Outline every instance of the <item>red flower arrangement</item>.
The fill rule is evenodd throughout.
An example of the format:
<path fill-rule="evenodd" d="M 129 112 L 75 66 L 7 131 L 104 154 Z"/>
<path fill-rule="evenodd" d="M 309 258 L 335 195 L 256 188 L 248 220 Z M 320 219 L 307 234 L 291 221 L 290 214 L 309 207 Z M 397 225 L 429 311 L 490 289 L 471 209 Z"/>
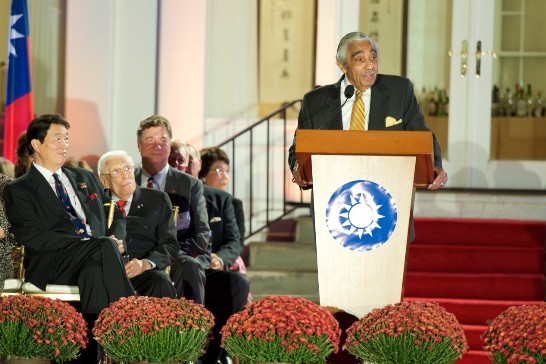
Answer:
<path fill-rule="evenodd" d="M 60 362 L 76 358 L 81 348 L 85 348 L 87 343 L 86 328 L 86 323 L 81 314 L 77 312 L 75 308 L 65 302 L 42 297 L 25 295 L 0 296 L 0 358 L 10 359 L 15 358 L 53 360 Z"/>
<path fill-rule="evenodd" d="M 395 363 L 399 364 L 410 363 L 452 363 L 460 357 L 468 348 L 463 329 L 453 314 L 448 312 L 436 303 L 415 301 L 398 303 L 374 310 L 352 325 L 347 331 L 347 340 L 344 348 L 356 357 L 362 360 L 374 363 Z"/>
<path fill-rule="evenodd" d="M 308 300 L 302 298 L 289 296 L 269 296 L 260 299 L 246 306 L 246 309 L 231 316 L 221 331 L 222 337 L 222 346 L 232 355 L 245 362 L 323 363 L 330 354 L 338 351 L 341 330 L 333 315 L 324 308 Z"/>
<path fill-rule="evenodd" d="M 487 329 L 482 335 L 482 339 L 485 344 L 484 349 L 488 354 L 493 363 L 500 364 L 541 364 L 546 363 L 546 303 L 534 305 L 528 305 L 514 306 L 510 307 L 490 322 Z"/>
<path fill-rule="evenodd" d="M 175 361 L 196 361 L 203 351 L 208 340 L 210 331 L 214 324 L 213 315 L 201 305 L 183 298 L 177 299 L 140 296 L 133 296 L 120 299 L 101 311 L 93 329 L 93 333 L 95 338 L 105 351 L 108 356 L 118 362 L 149 361 L 155 363 Z"/>

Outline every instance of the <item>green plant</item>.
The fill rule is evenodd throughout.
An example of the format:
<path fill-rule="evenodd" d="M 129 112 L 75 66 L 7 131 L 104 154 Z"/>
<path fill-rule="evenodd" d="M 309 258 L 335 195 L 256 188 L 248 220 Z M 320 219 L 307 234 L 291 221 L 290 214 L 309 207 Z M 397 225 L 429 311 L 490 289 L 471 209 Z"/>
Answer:
<path fill-rule="evenodd" d="M 546 303 L 540 303 L 542 304 L 514 306 L 510 307 L 490 322 L 487 329 L 482 335 L 482 339 L 485 344 L 484 349 L 494 364 L 542 364 L 546 363 Z"/>
<path fill-rule="evenodd" d="M 82 316 L 68 303 L 43 297 L 23 295 L 0 296 L 0 358 L 17 358 L 54 360 L 58 362 L 62 362 L 76 358 L 81 348 L 85 348 L 87 342 L 86 331 L 86 323 Z"/>
<path fill-rule="evenodd" d="M 196 361 L 203 351 L 214 323 L 213 315 L 201 305 L 185 299 L 158 298 L 142 296 L 134 296 L 120 299 L 101 311 L 93 329 L 93 333 L 95 338 L 109 356 L 117 362 L 122 363 L 145 360 L 154 363 L 160 363 L 174 361 Z"/>
<path fill-rule="evenodd" d="M 258 300 L 246 306 L 245 310 L 232 315 L 222 329 L 222 346 L 232 355 L 237 356 L 243 363 L 268 362 L 282 362 L 299 364 L 324 363 L 329 355 L 333 352 L 337 352 L 341 333 L 338 323 L 330 312 L 324 308 L 306 299 L 288 296 L 269 296 Z"/>
<path fill-rule="evenodd" d="M 344 348 L 356 357 L 362 360 L 377 364 L 388 363 L 407 364 L 412 363 L 425 364 L 429 363 L 446 364 L 455 362 L 468 348 L 463 329 L 454 316 L 436 303 L 415 301 L 398 303 L 374 310 L 352 325 L 347 331 L 347 340 Z"/>

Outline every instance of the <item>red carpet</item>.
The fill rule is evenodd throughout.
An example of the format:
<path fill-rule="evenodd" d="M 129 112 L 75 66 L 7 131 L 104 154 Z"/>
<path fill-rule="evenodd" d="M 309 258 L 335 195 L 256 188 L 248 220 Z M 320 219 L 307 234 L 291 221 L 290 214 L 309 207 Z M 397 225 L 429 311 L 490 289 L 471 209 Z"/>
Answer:
<path fill-rule="evenodd" d="M 415 221 L 416 240 L 410 244 L 408 256 L 404 290 L 404 300 L 426 300 L 438 302 L 450 312 L 454 313 L 464 328 L 470 349 L 456 364 L 474 364 L 491 363 L 482 349 L 481 333 L 487 328 L 487 321 L 492 319 L 510 306 L 543 302 L 545 295 L 545 263 L 546 222 L 529 221 L 469 219 L 443 219 L 419 218 Z"/>

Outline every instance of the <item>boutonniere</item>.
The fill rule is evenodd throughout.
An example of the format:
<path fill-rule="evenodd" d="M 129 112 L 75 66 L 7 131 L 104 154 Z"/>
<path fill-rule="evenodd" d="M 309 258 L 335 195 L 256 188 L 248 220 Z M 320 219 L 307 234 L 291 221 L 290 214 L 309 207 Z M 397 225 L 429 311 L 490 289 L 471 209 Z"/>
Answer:
<path fill-rule="evenodd" d="M 96 192 L 94 192 L 89 195 L 89 200 L 92 201 L 96 199 L 98 195 Z"/>
<path fill-rule="evenodd" d="M 79 186 L 80 189 L 86 189 L 87 187 L 86 183 L 85 182 L 81 182 Z"/>
<path fill-rule="evenodd" d="M 170 188 L 169 193 L 174 193 L 177 191 L 175 189 L 171 189 Z"/>

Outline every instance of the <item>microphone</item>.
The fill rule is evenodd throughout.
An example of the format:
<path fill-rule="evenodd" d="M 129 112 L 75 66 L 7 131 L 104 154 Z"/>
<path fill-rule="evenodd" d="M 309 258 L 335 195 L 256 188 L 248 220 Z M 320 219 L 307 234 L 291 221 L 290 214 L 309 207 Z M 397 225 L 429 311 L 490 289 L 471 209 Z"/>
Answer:
<path fill-rule="evenodd" d="M 352 85 L 347 85 L 344 91 L 345 100 L 341 105 L 340 107 L 336 109 L 336 111 L 329 116 L 326 120 L 326 121 L 322 123 L 318 129 L 320 130 L 334 118 L 334 116 L 338 113 L 348 100 L 349 99 L 354 95 L 355 91 L 355 87 Z"/>

